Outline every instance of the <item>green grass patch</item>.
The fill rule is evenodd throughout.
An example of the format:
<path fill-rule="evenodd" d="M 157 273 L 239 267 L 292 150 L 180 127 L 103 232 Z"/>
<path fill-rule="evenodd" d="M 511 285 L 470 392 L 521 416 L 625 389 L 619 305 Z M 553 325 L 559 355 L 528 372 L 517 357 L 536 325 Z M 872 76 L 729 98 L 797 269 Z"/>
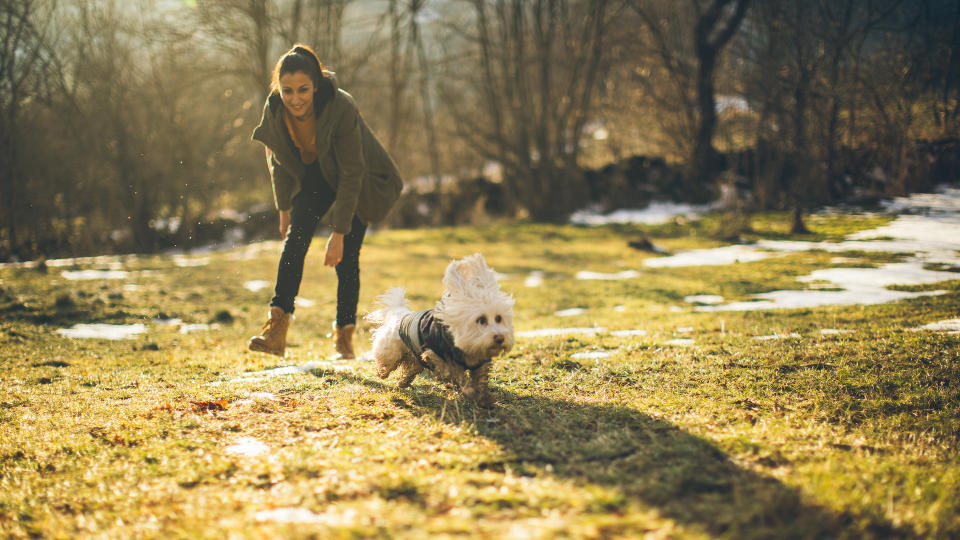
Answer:
<path fill-rule="evenodd" d="M 960 336 L 911 329 L 958 315 L 960 280 L 907 289 L 946 290 L 946 294 L 890 304 L 755 312 L 700 313 L 682 299 L 691 294 L 721 295 L 730 302 L 777 288 L 808 288 L 796 279 L 820 267 L 877 265 L 898 260 L 896 255 L 854 252 L 841 255 L 808 251 L 722 267 L 653 269 L 642 264 L 652 254 L 627 247 L 628 242 L 644 236 L 671 250 L 718 246 L 712 217 L 660 226 L 583 227 L 504 223 L 481 228 L 376 231 L 364 242 L 360 310 L 366 313 L 383 290 L 402 284 L 415 308 L 431 307 L 441 292 L 440 280 L 448 260 L 481 251 L 516 299 L 516 330 L 602 326 L 602 333 L 518 339 L 515 349 L 497 360 L 492 377 L 497 408 L 480 410 L 425 375 L 404 391 L 376 378 L 369 362 L 329 363 L 336 274 L 321 265 L 321 242 L 309 255 L 301 295 L 315 304 L 297 309 L 286 360 L 246 351 L 246 341 L 265 319 L 279 250 L 276 242 L 191 258 L 199 266 L 181 266 L 166 256 L 124 257 L 124 279 L 70 281 L 62 271 L 111 268 L 93 261 L 70 268 L 0 268 L 0 535 L 12 537 L 527 537 L 632 538 L 646 535 L 676 537 L 951 537 L 960 535 Z M 885 217 L 830 215 L 807 218 L 813 235 L 789 237 L 787 213 L 754 215 L 749 228 L 759 237 L 829 241 L 885 223 Z M 144 324 L 147 332 L 123 341 L 65 339 L 55 331 L 81 323 Z M 577 281 L 579 270 L 613 273 L 635 269 L 640 276 L 617 281 Z M 157 320 L 174 318 L 209 329 L 187 333 Z M 270 377 L 267 370 L 316 362 L 311 370 Z M 544 285 L 526 288 L 523 280 L 533 271 L 543 272 Z M 361 322 L 357 346 L 368 351 L 369 328 Z M 243 286 L 254 279 L 272 283 L 257 293 Z M 580 315 L 560 317 L 556 311 L 583 307 Z M 575 356 L 585 352 L 606 352 L 606 357 Z M 615 330 L 645 330 L 617 337 Z"/>

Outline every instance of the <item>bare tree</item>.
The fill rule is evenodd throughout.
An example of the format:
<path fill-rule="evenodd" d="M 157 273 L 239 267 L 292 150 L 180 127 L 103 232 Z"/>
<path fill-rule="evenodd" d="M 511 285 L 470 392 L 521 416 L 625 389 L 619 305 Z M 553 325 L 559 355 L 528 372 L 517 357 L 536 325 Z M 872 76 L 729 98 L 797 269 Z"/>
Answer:
<path fill-rule="evenodd" d="M 711 0 L 704 5 L 703 0 L 694 0 L 693 4 L 696 14 L 696 22 L 694 37 L 697 66 L 695 87 L 698 116 L 698 123 L 691 164 L 693 178 L 703 185 L 710 186 L 714 184 L 718 167 L 716 151 L 713 144 L 713 137 L 716 130 L 717 121 L 715 91 L 715 73 L 720 55 L 740 26 L 746 15 L 751 0 Z"/>
<path fill-rule="evenodd" d="M 292 0 L 288 8 L 286 18 L 289 22 L 284 31 L 284 35 L 288 43 L 301 42 L 309 44 L 317 51 L 323 61 L 335 66 L 340 64 L 344 57 L 342 38 L 345 22 L 344 15 L 352 0 Z"/>
<path fill-rule="evenodd" d="M 416 50 L 419 72 L 419 85 L 424 127 L 426 135 L 431 168 L 434 178 L 435 191 L 441 194 L 441 180 L 440 159 L 434 122 L 433 103 L 431 93 L 432 83 L 431 72 L 418 17 L 425 4 L 425 0 L 410 0 L 411 26 L 410 38 L 411 46 Z"/>
<path fill-rule="evenodd" d="M 406 122 L 408 114 L 405 97 L 406 92 L 409 81 L 409 75 L 412 55 L 409 47 L 404 47 L 405 42 L 403 38 L 404 28 L 404 11 L 397 0 L 389 0 L 390 34 L 389 83 L 390 107 L 390 115 L 388 127 L 387 145 L 391 150 L 400 151 L 400 135 L 402 126 Z"/>
<path fill-rule="evenodd" d="M 876 156 L 881 148 L 902 148 L 916 103 L 895 107 L 905 115 L 896 121 L 888 105 L 914 92 L 901 74 L 909 71 L 905 45 L 913 32 L 898 30 L 897 14 L 911 18 L 900 9 L 907 4 L 899 0 L 862 0 L 818 1 L 782 0 L 776 3 L 760 3 L 752 11 L 747 34 L 734 49 L 739 62 L 748 67 L 742 76 L 748 101 L 759 110 L 756 132 L 759 167 L 757 190 L 762 206 L 792 207 L 794 214 L 793 231 L 805 232 L 803 214 L 807 208 L 841 197 L 846 184 L 843 159 L 851 160 L 850 149 L 873 138 Z M 886 118 L 881 126 L 868 127 L 866 118 Z M 882 132 L 889 136 L 886 142 L 876 139 Z"/>
<path fill-rule="evenodd" d="M 18 244 L 18 221 L 23 218 L 19 210 L 23 205 L 21 188 L 25 187 L 25 179 L 22 173 L 20 138 L 18 134 L 23 105 L 34 96 L 34 85 L 50 61 L 46 55 L 48 23 L 51 19 L 50 14 L 55 7 L 54 3 L 40 0 L 0 0 L 0 103 L 0 154 L 3 165 L 0 169 L 0 182 L 6 203 L 6 222 L 1 225 L 6 229 L 5 241 L 7 250 L 12 251 Z"/>
<path fill-rule="evenodd" d="M 659 120 L 663 137 L 667 138 L 671 147 L 668 152 L 688 158 L 692 153 L 697 124 L 696 99 L 693 90 L 696 71 L 696 58 L 690 33 L 695 20 L 690 10 L 676 9 L 675 2 L 668 0 L 631 0 L 631 6 L 640 19 L 641 33 L 631 32 L 628 38 L 637 42 L 630 44 L 635 48 L 639 66 L 634 68 L 633 79 L 642 89 L 639 98 L 649 102 L 652 113 Z"/>
<path fill-rule="evenodd" d="M 475 48 L 476 62 L 457 75 L 469 86 L 447 84 L 444 90 L 444 100 L 455 116 L 457 133 L 483 156 L 501 164 L 508 188 L 534 219 L 548 221 L 563 219 L 575 205 L 582 204 L 583 198 L 577 187 L 579 154 L 584 127 L 593 112 L 595 91 L 606 69 L 604 39 L 613 10 L 608 0 L 571 1 L 561 0 L 471 0 L 475 33 L 466 36 Z M 477 99 L 480 114 L 472 117 L 464 103 L 467 96 Z"/>
<path fill-rule="evenodd" d="M 675 133 L 679 140 L 677 146 L 685 152 L 688 160 L 687 191 L 692 195 L 699 193 L 704 198 L 712 191 L 718 169 L 717 152 L 713 143 L 718 121 L 717 114 L 715 80 L 722 53 L 741 25 L 748 11 L 750 0 L 690 0 L 687 9 L 679 9 L 674 2 L 665 3 L 639 0 L 632 0 L 631 5 L 640 17 L 647 35 L 643 39 L 665 78 L 640 77 L 641 82 L 647 81 L 650 96 L 659 96 L 661 107 L 666 110 L 675 106 L 685 128 Z"/>
<path fill-rule="evenodd" d="M 69 129 L 68 138 L 83 149 L 83 155 L 75 156 L 71 175 L 54 186 L 57 193 L 73 195 L 62 210 L 64 220 L 101 215 L 111 230 L 127 230 L 132 234 L 124 246 L 141 252 L 158 248 L 161 234 L 170 236 L 177 226 L 160 227 L 172 218 L 180 218 L 180 232 L 189 234 L 194 219 L 205 214 L 213 200 L 212 193 L 225 187 L 214 156 L 222 153 L 242 123 L 239 104 L 232 111 L 222 103 L 233 93 L 215 68 L 217 56 L 198 54 L 192 29 L 170 24 L 152 10 L 133 11 L 115 1 L 105 0 L 98 2 L 76 2 L 63 22 L 63 41 L 58 57 L 70 69 L 51 107 L 63 112 L 61 123 Z M 232 184 L 237 186 L 237 175 L 232 175 Z M 242 140 L 248 140 L 249 124 Z"/>
<path fill-rule="evenodd" d="M 228 71 L 239 75 L 246 80 L 251 87 L 258 90 L 262 102 L 267 98 L 269 78 L 273 65 L 273 39 L 279 28 L 275 7 L 271 0 L 198 0 L 196 10 L 199 20 L 217 49 L 225 51 L 231 60 Z"/>

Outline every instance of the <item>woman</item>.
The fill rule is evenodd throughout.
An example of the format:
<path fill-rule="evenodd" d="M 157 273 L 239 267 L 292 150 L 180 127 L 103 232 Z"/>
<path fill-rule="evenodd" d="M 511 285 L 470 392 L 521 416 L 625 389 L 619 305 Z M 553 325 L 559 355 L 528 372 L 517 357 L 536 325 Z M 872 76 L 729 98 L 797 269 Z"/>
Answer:
<path fill-rule="evenodd" d="M 361 117 L 351 95 L 339 88 L 333 73 L 324 70 L 315 51 L 298 43 L 279 59 L 273 71 L 270 94 L 264 106 L 262 119 L 251 138 L 264 144 L 276 207 L 279 211 L 280 231 L 285 238 L 268 319 L 260 334 L 251 338 L 249 344 L 251 350 L 283 356 L 294 303 L 302 279 L 305 257 L 320 218 L 329 211 L 332 231 L 326 245 L 324 265 L 336 267 L 337 278 L 336 351 L 344 358 L 354 358 L 352 344 L 359 294 L 359 253 L 367 225 L 385 217 L 399 196 L 402 183 L 397 167 Z"/>

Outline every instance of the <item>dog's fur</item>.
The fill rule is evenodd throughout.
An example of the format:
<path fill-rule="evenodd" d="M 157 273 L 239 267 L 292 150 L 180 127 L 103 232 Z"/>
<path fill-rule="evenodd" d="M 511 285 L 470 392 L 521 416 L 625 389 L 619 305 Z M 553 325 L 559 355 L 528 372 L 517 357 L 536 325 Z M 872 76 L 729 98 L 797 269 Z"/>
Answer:
<path fill-rule="evenodd" d="M 445 291 L 433 310 L 434 317 L 449 329 L 455 348 L 462 352 L 463 365 L 450 361 L 427 347 L 418 360 L 400 337 L 399 331 L 402 318 L 412 312 L 406 302 L 404 289 L 400 287 L 390 289 L 377 299 L 381 308 L 365 317 L 377 325 L 372 338 L 374 360 L 378 376 L 385 378 L 398 368 L 400 376 L 398 387 L 408 387 L 425 366 L 431 369 L 438 379 L 454 384 L 464 396 L 484 406 L 490 406 L 493 402 L 489 392 L 488 380 L 493 358 L 511 349 L 514 343 L 513 328 L 513 298 L 501 290 L 494 274 L 479 253 L 448 264 L 443 280 Z"/>

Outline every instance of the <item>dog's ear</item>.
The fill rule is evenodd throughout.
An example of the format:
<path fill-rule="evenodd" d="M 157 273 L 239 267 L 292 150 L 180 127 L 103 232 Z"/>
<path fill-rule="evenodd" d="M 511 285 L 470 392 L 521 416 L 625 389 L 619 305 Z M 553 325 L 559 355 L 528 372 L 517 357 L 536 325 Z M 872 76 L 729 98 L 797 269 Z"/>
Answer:
<path fill-rule="evenodd" d="M 486 289 L 499 287 L 496 280 L 496 276 L 492 269 L 488 266 L 483 256 L 479 252 L 473 255 L 465 258 L 461 261 L 464 274 L 467 276 L 467 280 L 472 283 L 478 288 Z"/>
<path fill-rule="evenodd" d="M 456 260 L 449 263 L 442 281 L 446 294 L 457 295 L 463 296 L 466 292 L 468 285 L 467 279 L 462 269 L 462 261 Z"/>
<path fill-rule="evenodd" d="M 496 275 L 487 265 L 481 254 L 477 253 L 459 260 L 452 261 L 448 266 L 443 279 L 443 284 L 448 294 L 463 296 L 467 296 L 479 290 L 499 289 L 499 285 L 496 280 Z"/>

